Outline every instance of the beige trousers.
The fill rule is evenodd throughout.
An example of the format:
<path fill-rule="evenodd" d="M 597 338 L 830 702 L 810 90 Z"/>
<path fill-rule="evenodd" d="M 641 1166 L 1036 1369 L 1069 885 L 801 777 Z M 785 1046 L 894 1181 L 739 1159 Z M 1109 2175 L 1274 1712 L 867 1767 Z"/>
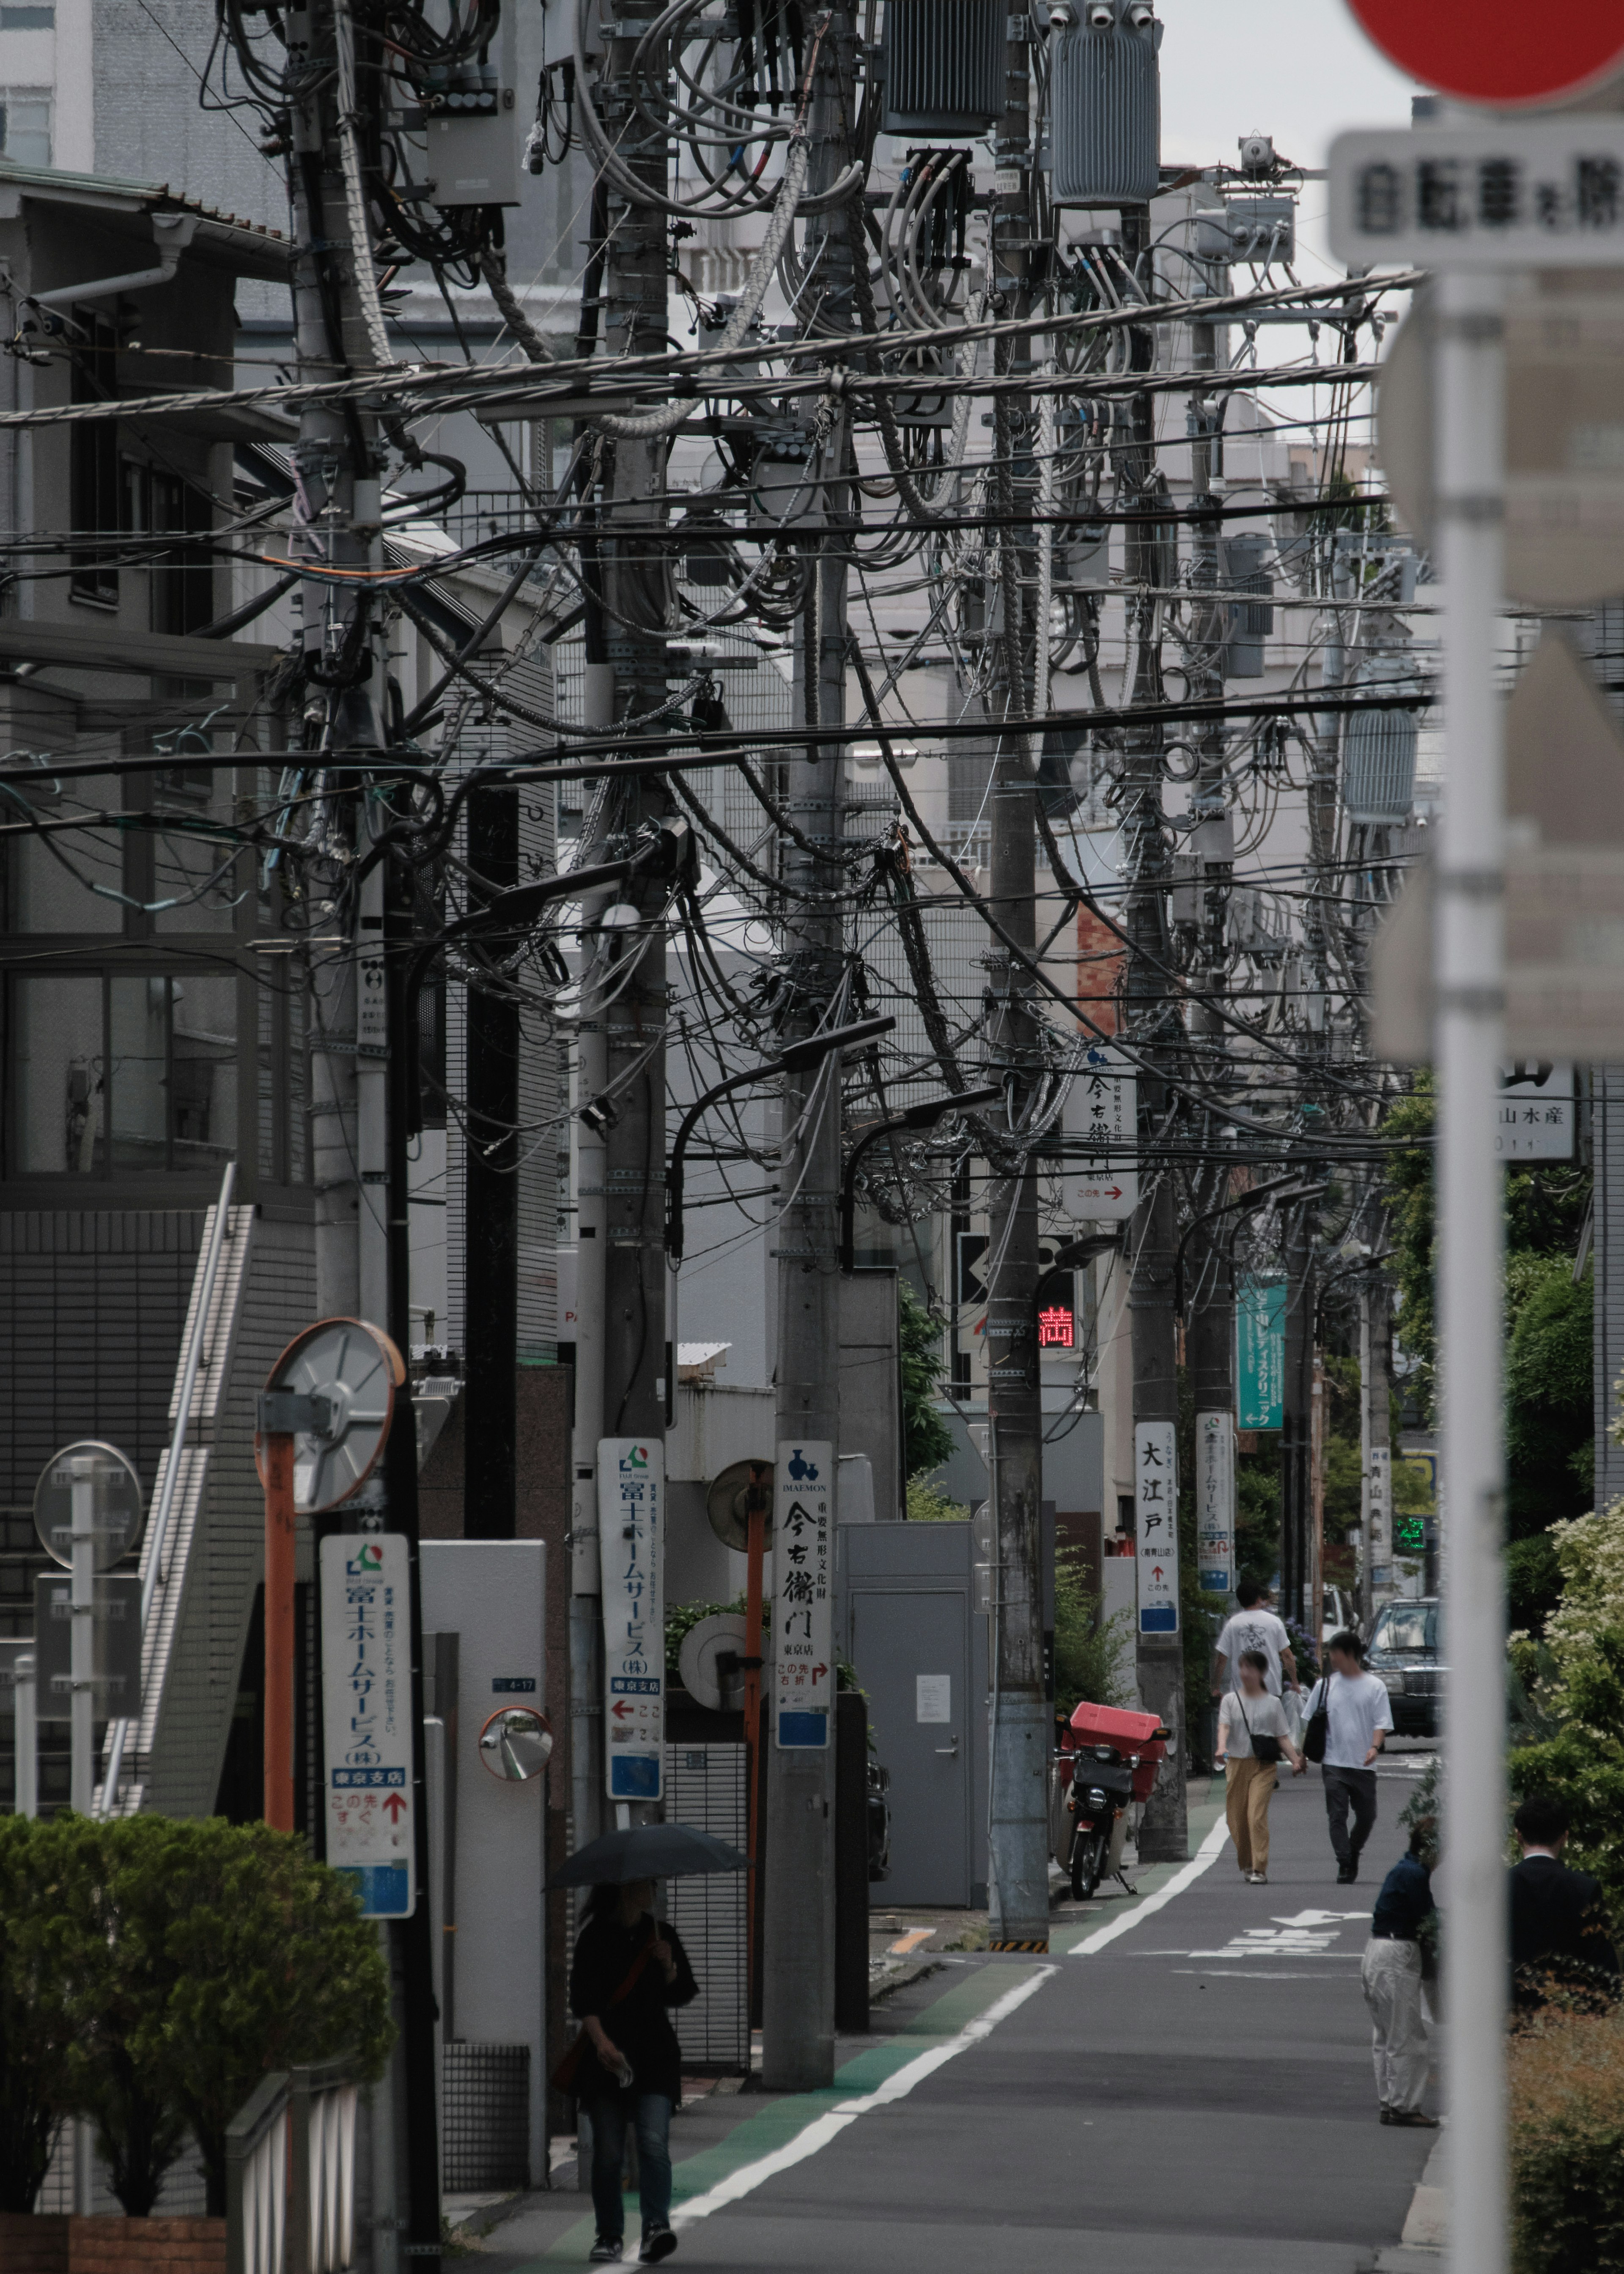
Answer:
<path fill-rule="evenodd" d="M 1260 1762 L 1252 1758 L 1229 1758 L 1226 1772 L 1226 1808 L 1228 1826 L 1235 1846 L 1241 1871 L 1267 1871 L 1269 1849 L 1268 1807 L 1277 1780 L 1276 1764 Z"/>

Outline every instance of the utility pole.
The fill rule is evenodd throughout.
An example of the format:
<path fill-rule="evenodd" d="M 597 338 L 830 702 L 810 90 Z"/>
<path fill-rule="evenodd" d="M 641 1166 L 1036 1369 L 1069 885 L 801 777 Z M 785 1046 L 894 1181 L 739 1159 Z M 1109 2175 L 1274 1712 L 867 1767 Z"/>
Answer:
<path fill-rule="evenodd" d="M 1003 1085 L 1011 1141 L 988 1159 L 989 1279 L 986 1324 L 990 1478 L 994 1522 L 989 1872 L 990 1948 L 1049 1947 L 1047 1789 L 1050 1735 L 1043 1655 L 1042 1419 L 1036 1312 L 1040 1259 L 1035 1160 L 1019 1134 L 1030 1116 L 1043 1071 L 1042 1037 L 1026 969 L 996 936 L 985 958 L 990 1020 L 987 1073 Z M 1011 728 L 1030 713 L 1035 641 L 1048 639 L 1048 625 L 1034 622 L 1025 572 L 1033 556 L 1015 532 L 1018 446 L 1028 495 L 1034 470 L 1030 443 L 1019 444 L 1012 397 L 1000 391 L 994 401 L 994 491 L 999 511 L 999 612 L 994 705 L 1002 711 L 991 799 L 990 906 L 995 917 L 1031 962 L 1036 957 L 1034 780 L 1026 736 Z M 1022 319 L 1029 313 L 1035 155 L 1032 145 L 1028 18 L 1009 18 L 1004 107 L 995 153 L 1001 187 L 992 215 L 993 307 L 1002 319 Z M 994 366 L 1000 375 L 1013 369 L 1013 350 L 1000 339 Z M 1030 343 L 1021 344 L 1022 368 L 1030 367 Z"/>
<path fill-rule="evenodd" d="M 1358 1612 L 1361 1631 L 1368 1638 L 1375 1610 L 1374 1587 L 1387 1583 L 1391 1564 L 1393 1507 L 1388 1359 L 1391 1336 L 1389 1285 L 1383 1273 L 1374 1267 L 1363 1279 L 1360 1300 L 1361 1431 L 1361 1549 L 1358 1569 Z"/>
<path fill-rule="evenodd" d="M 1147 1056 L 1138 1086 L 1141 1167 L 1140 1200 L 1133 1222 L 1130 1294 L 1137 1493 L 1144 1424 L 1177 1430 L 1178 1404 L 1173 1276 L 1177 1237 L 1175 1193 L 1169 1175 L 1157 1171 L 1149 1147 L 1166 1118 L 1170 1094 L 1154 1067 L 1183 1042 L 1167 975 L 1171 958 L 1166 911 L 1172 866 L 1162 808 L 1163 756 L 1161 728 L 1131 728 L 1124 738 L 1124 829 L 1129 882 L 1126 900 L 1128 1033 Z M 1141 1622 L 1137 1638 L 1137 1676 L 1141 1703 L 1172 1731 L 1165 1765 L 1147 1805 L 1138 1849 L 1144 1861 L 1184 1860 L 1187 1849 L 1186 1763 L 1182 1634 L 1147 1633 Z M 1155 496 L 1154 397 L 1142 392 L 1131 397 L 1118 491 L 1132 509 L 1146 512 Z M 1125 553 L 1129 584 L 1154 588 L 1165 580 L 1160 533 L 1154 523 L 1138 520 L 1130 524 Z M 1141 611 L 1138 670 L 1127 699 L 1135 705 L 1162 699 L 1159 657 L 1151 635 L 1154 602 L 1131 602 Z M 1150 212 L 1145 205 L 1122 208 L 1124 257 L 1149 297 Z M 1154 334 L 1147 326 L 1129 332 L 1130 367 L 1147 372 L 1154 365 Z"/>
<path fill-rule="evenodd" d="M 519 1061 L 521 1034 L 517 996 L 493 975 L 467 990 L 466 1044 L 467 1112 L 464 1226 L 464 1537 L 509 1540 L 516 1536 L 515 1481 L 518 1259 Z M 519 881 L 519 790 L 507 781 L 481 783 L 468 798 L 467 853 L 475 884 L 470 907 L 517 887 Z"/>
<path fill-rule="evenodd" d="M 1282 1613 L 1287 1619 L 1309 1629 L 1308 1595 L 1312 1560 L 1312 1413 L 1317 1278 L 1312 1224 L 1313 1201 L 1293 1202 L 1286 1215 L 1284 1227 L 1286 1299 L 1282 1412 Z"/>
<path fill-rule="evenodd" d="M 770 1668 L 763 1966 L 763 2082 L 769 2090 L 808 2090 L 829 2086 L 834 2074 L 834 1711 L 826 1713 L 823 1743 L 787 1745 Z M 780 1183 L 789 1199 L 780 1216 L 778 1256 L 777 1431 L 780 1478 L 795 1446 L 823 1446 L 832 1475 L 839 1442 L 838 1205 L 841 1180 L 842 1071 L 838 1051 L 813 1069 L 784 1076 Z M 793 686 L 804 725 L 826 728 L 845 724 L 850 522 L 849 427 L 838 399 L 820 399 L 810 440 L 821 476 L 821 526 L 803 551 L 808 587 Z M 798 892 L 834 893 L 840 886 L 845 750 L 839 744 L 791 745 L 785 771 L 786 805 L 804 843 L 786 834 L 780 846 L 780 875 Z M 786 897 L 784 919 L 786 966 L 780 1038 L 790 1042 L 829 1025 L 845 972 L 843 924 L 838 907 Z M 830 188 L 846 169 L 855 107 L 855 37 L 849 7 L 832 8 L 818 47 L 808 118 L 809 193 Z M 858 204 L 853 200 L 807 221 L 805 259 L 819 277 L 821 324 L 839 334 L 855 330 L 853 261 L 868 258 Z M 775 1507 L 775 1642 L 786 1604 L 783 1506 Z"/>

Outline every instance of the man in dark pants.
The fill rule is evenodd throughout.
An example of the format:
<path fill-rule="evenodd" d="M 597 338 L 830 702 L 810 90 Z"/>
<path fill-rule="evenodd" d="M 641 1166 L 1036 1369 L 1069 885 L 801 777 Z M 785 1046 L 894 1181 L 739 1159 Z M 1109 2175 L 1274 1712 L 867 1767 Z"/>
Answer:
<path fill-rule="evenodd" d="M 1513 2004 L 1524 2013 L 1543 2007 L 1554 1985 L 1583 2002 L 1604 2010 L 1616 2000 L 1620 1989 L 1619 1960 L 1610 1937 L 1601 1887 L 1594 1877 L 1566 1868 L 1560 1859 L 1570 1827 L 1567 1809 L 1554 1797 L 1535 1795 L 1522 1801 L 1513 1818 L 1523 1858 L 1509 1873 Z"/>
<path fill-rule="evenodd" d="M 1336 1860 L 1338 1885 L 1357 1880 L 1358 1859 L 1377 1818 L 1377 1782 L 1374 1764 L 1394 1724 L 1386 1684 L 1361 1668 L 1363 1645 L 1357 1635 L 1344 1630 L 1333 1638 L 1327 1650 L 1330 1671 L 1310 1696 L 1309 1715 L 1324 1705 L 1327 1711 L 1327 1735 L 1322 1773 L 1330 1839 Z M 1350 1808 L 1353 1820 L 1351 1835 L 1347 1823 Z"/>

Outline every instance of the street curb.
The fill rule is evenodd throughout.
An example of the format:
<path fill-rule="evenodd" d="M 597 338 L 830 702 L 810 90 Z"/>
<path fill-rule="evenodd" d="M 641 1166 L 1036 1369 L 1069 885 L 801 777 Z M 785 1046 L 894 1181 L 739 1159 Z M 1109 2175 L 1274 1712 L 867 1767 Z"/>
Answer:
<path fill-rule="evenodd" d="M 898 1990 L 924 1980 L 944 1969 L 944 1962 L 941 1956 L 935 1955 L 909 1969 L 900 1970 L 870 1986 L 868 1996 L 870 2007 L 887 1999 Z"/>

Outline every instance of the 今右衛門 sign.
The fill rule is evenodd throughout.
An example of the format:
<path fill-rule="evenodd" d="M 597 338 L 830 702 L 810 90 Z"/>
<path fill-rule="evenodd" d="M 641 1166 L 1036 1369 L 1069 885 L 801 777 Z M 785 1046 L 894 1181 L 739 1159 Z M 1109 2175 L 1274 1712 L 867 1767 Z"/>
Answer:
<path fill-rule="evenodd" d="M 664 1448 L 661 1440 L 601 1439 L 598 1450 L 600 1561 L 604 1631 L 606 1791 L 617 1801 L 652 1800 L 663 1797 L 665 1645 L 663 1591 Z"/>
<path fill-rule="evenodd" d="M 415 1843 L 409 1542 L 399 1532 L 329 1536 L 320 1543 L 320 1575 L 327 1862 L 354 1886 L 365 1916 L 409 1917 L 415 1908 Z"/>
<path fill-rule="evenodd" d="M 1085 1220 L 1122 1220 L 1132 1216 L 1138 1203 L 1137 1083 L 1133 1064 L 1123 1052 L 1102 1045 L 1090 1045 L 1082 1067 L 1072 1077 L 1063 1111 L 1063 1133 L 1065 1151 L 1064 1205 L 1069 1217 Z"/>
<path fill-rule="evenodd" d="M 1179 1631 L 1179 1578 L 1177 1524 L 1177 1431 L 1172 1422 L 1141 1422 L 1134 1427 L 1138 1625 L 1140 1636 L 1171 1637 Z"/>
<path fill-rule="evenodd" d="M 836 1679 L 833 1645 L 832 1498 L 834 1447 L 827 1442 L 784 1442 L 778 1448 L 773 1503 L 774 1623 L 772 1663 L 775 1736 L 779 1750 L 822 1749 L 830 1743 Z"/>

